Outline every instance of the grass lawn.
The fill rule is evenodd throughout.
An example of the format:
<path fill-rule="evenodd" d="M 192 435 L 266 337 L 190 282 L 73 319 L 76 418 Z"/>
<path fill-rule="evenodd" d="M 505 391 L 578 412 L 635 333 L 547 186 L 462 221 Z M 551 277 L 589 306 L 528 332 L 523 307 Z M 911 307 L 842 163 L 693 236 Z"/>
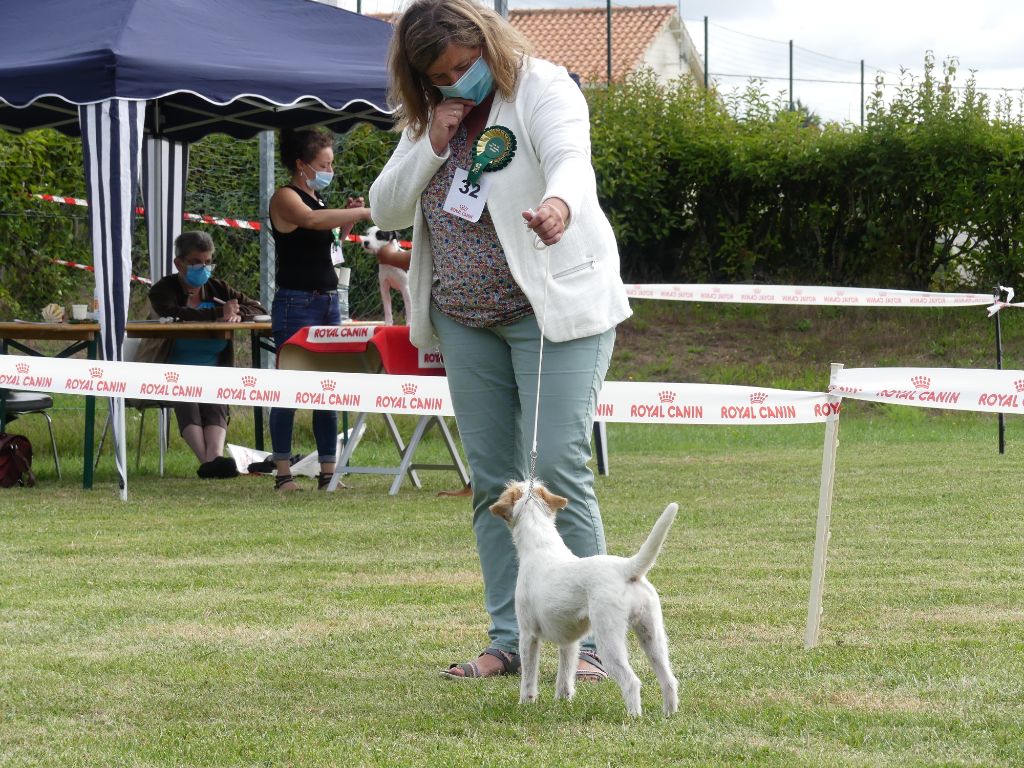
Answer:
<path fill-rule="evenodd" d="M 555 652 L 544 647 L 540 704 L 520 707 L 517 678 L 457 683 L 437 674 L 447 663 L 469 659 L 485 645 L 486 620 L 467 500 L 435 496 L 453 484 L 454 473 L 424 473 L 425 488 L 388 497 L 386 477 L 352 477 L 351 488 L 330 496 L 309 491 L 279 499 L 267 477 L 198 482 L 177 438 L 168 477 L 154 476 L 155 450 L 146 450 L 146 472 L 132 474 L 129 502 L 118 502 L 107 455 L 92 492 L 82 492 L 73 444 L 61 446 L 67 475 L 57 483 L 41 434 L 33 432 L 41 487 L 0 491 L 0 766 L 336 765 L 341 766 L 1024 765 L 1024 574 L 1020 513 L 1022 420 L 1009 420 L 1009 452 L 997 454 L 995 417 L 849 404 L 842 418 L 821 646 L 803 650 L 824 427 L 820 426 L 747 428 L 610 425 L 611 475 L 597 480 L 610 551 L 632 554 L 668 501 L 680 501 L 681 512 L 650 578 L 662 595 L 673 666 L 680 681 L 680 712 L 666 721 L 651 670 L 632 640 L 633 664 L 644 683 L 645 716 L 630 722 L 615 684 L 583 685 L 573 702 L 553 702 Z"/>

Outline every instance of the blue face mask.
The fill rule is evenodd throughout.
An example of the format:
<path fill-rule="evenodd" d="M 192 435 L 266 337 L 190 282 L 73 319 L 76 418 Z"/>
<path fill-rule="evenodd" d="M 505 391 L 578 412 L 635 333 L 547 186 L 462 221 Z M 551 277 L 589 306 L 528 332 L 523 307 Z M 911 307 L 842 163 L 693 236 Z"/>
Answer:
<path fill-rule="evenodd" d="M 481 55 L 467 70 L 455 84 L 450 86 L 436 86 L 446 99 L 459 98 L 470 100 L 477 104 L 481 103 L 492 91 L 494 83 L 492 72 L 484 59 Z"/>
<path fill-rule="evenodd" d="M 307 183 L 310 188 L 316 191 L 320 191 L 329 186 L 333 179 L 333 172 L 316 170 L 313 179 L 307 179 Z"/>
<path fill-rule="evenodd" d="M 212 268 L 205 265 L 189 266 L 185 275 L 185 280 L 188 285 L 195 287 L 200 287 L 208 281 L 212 273 Z"/>

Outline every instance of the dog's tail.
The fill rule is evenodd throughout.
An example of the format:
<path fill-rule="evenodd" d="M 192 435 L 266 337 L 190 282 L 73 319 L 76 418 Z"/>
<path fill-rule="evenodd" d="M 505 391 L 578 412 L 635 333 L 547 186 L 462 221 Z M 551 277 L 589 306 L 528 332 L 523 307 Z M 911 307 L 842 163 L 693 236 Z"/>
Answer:
<path fill-rule="evenodd" d="M 656 522 L 646 540 L 635 555 L 627 560 L 625 572 L 627 579 L 634 581 L 644 576 L 653 566 L 675 518 L 678 508 L 677 503 L 670 503 Z"/>

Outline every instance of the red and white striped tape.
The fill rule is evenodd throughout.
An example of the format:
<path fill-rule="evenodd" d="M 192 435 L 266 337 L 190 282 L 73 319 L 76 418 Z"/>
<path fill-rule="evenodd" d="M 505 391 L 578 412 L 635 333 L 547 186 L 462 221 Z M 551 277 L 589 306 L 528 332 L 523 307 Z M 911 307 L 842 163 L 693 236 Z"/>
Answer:
<path fill-rule="evenodd" d="M 1008 294 L 1005 300 L 993 294 L 928 292 L 884 289 L 815 286 L 702 284 L 627 284 L 625 288 L 629 298 L 703 302 L 774 304 L 783 305 L 887 307 L 988 306 L 990 316 L 1005 307 L 1021 307 L 1024 303 L 1013 303 L 1014 289 L 1000 286 L 1000 290 Z M 183 213 L 183 220 L 204 222 L 213 225 L 259 231 L 261 227 L 260 222 L 199 214 Z M 38 199 L 70 205 L 88 206 L 88 200 L 44 194 L 33 194 Z M 350 233 L 346 239 L 352 242 L 362 242 L 359 235 Z M 412 248 L 409 241 L 400 241 L 400 246 L 406 249 Z M 138 207 L 135 212 L 144 215 L 144 208 Z"/>
<path fill-rule="evenodd" d="M 445 377 L 358 374 L 285 370 L 174 365 L 13 356 L 0 356 L 0 387 L 37 391 L 142 399 L 308 408 L 422 415 L 454 415 Z M 724 385 L 606 382 L 598 402 L 597 416 L 601 421 L 642 423 L 772 425 L 821 422 L 838 413 L 838 403 L 829 403 L 826 394 Z"/>
<path fill-rule="evenodd" d="M 65 260 L 55 259 L 50 259 L 51 263 L 52 263 L 90 272 L 94 272 L 94 266 L 82 264 L 79 263 Z M 152 285 L 152 281 L 150 279 L 132 274 L 131 276 L 131 280 L 146 285 Z"/>
<path fill-rule="evenodd" d="M 224 227 L 257 231 L 261 231 L 261 222 L 254 220 L 247 220 L 184 212 L 182 220 L 198 222 Z M 31 196 L 46 201 L 75 206 L 88 207 L 88 200 L 79 198 L 36 193 Z M 361 239 L 359 235 L 350 233 L 347 237 L 348 241 L 359 243 Z M 407 249 L 411 248 L 411 243 L 407 241 L 399 241 L 400 246 Z M 144 215 L 145 209 L 140 206 L 135 209 L 137 214 Z"/>

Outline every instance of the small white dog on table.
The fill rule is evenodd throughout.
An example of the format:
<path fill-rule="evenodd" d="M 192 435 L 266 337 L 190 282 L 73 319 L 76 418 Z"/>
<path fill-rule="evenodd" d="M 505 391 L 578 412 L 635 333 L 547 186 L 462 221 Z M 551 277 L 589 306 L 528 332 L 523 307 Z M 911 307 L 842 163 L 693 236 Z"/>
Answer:
<path fill-rule="evenodd" d="M 406 312 L 410 304 L 408 285 L 409 252 L 401 248 L 397 239 L 397 232 L 381 230 L 375 226 L 371 226 L 361 238 L 361 242 L 363 249 L 375 255 L 378 262 L 378 276 L 380 293 L 384 312 L 384 321 L 386 325 L 393 325 L 393 316 L 391 298 L 391 290 L 396 290 L 401 294 Z"/>
<path fill-rule="evenodd" d="M 630 716 L 641 715 L 640 681 L 629 664 L 626 637 L 627 628 L 632 627 L 656 674 L 661 690 L 665 717 L 675 713 L 678 707 L 677 681 L 670 668 L 667 641 L 658 594 L 647 578 L 679 508 L 674 502 L 665 509 L 637 554 L 629 558 L 601 555 L 579 558 L 571 552 L 558 533 L 555 524 L 556 511 L 568 505 L 568 500 L 549 491 L 540 483 L 512 482 L 489 509 L 508 523 L 519 560 L 515 600 L 520 636 L 521 676 L 521 703 L 537 701 L 540 642 L 544 639 L 560 646 L 555 698 L 571 699 L 575 691 L 575 677 L 580 639 L 591 631 L 607 671 L 620 687 Z"/>

